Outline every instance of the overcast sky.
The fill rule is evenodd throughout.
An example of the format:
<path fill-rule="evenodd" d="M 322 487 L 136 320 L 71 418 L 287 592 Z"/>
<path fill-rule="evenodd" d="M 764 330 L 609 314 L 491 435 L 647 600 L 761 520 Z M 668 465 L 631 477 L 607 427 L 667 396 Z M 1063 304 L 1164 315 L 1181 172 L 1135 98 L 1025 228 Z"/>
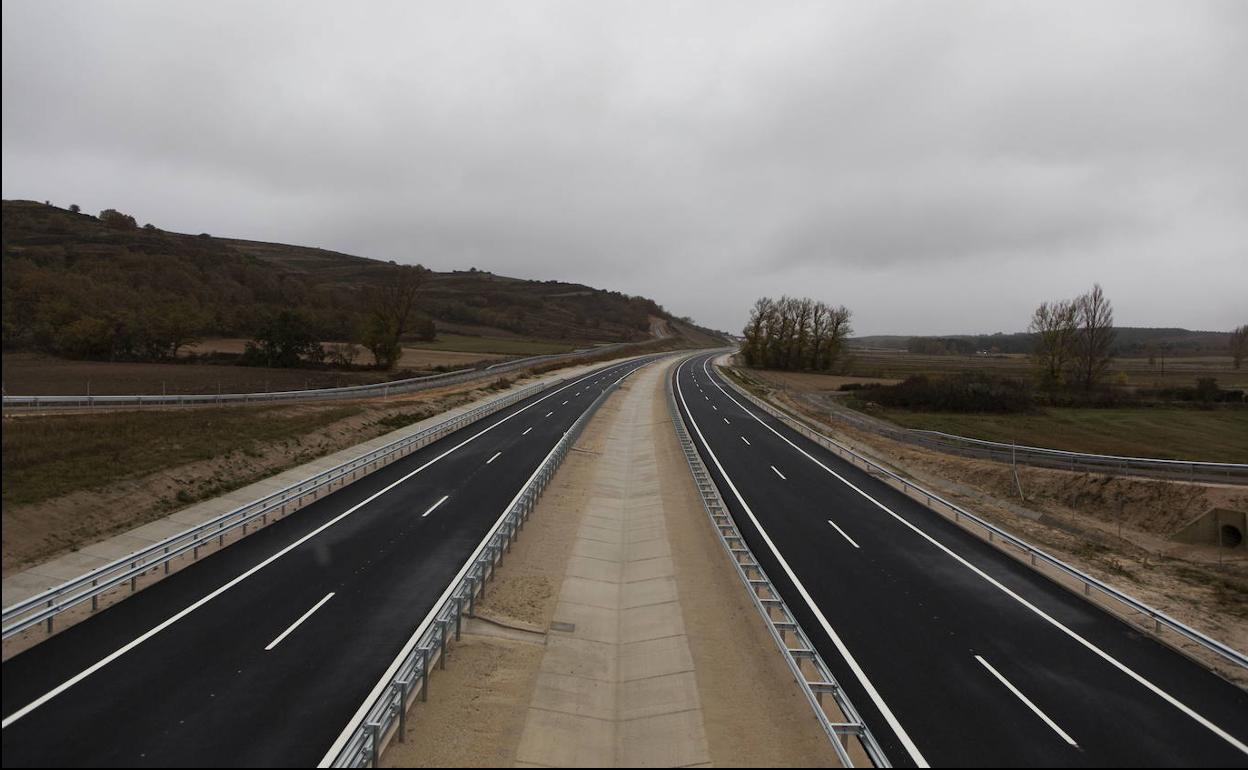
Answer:
<path fill-rule="evenodd" d="M 852 308 L 858 334 L 1021 331 L 1039 300 L 1072 296 L 1102 282 L 1123 325 L 1226 329 L 1248 321 L 1248 2 L 889 2 L 621 3 L 64 2 L 4 0 L 3 7 L 3 196 L 119 209 L 166 229 L 309 245 L 447 270 L 472 266 L 522 278 L 559 278 L 652 297 L 679 315 L 737 332 L 758 295 L 805 294 Z"/>

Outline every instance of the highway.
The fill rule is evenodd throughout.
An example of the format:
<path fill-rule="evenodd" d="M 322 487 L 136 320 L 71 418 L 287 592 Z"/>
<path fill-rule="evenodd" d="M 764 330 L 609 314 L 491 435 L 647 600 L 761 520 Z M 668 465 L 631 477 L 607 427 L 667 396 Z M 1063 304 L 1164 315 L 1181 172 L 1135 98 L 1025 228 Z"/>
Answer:
<path fill-rule="evenodd" d="M 896 766 L 1248 766 L 1248 694 L 1048 579 L 754 408 L 731 391 L 709 363 L 714 354 L 690 358 L 673 373 L 676 398 L 693 439 L 749 546 Z"/>
<path fill-rule="evenodd" d="M 427 446 L 216 553 L 3 663 L 3 765 L 8 766 L 311 766 L 319 762 L 405 642 L 506 507 L 562 435 L 603 389 L 644 364 L 643 360 L 603 366 L 569 383 L 552 387 Z"/>

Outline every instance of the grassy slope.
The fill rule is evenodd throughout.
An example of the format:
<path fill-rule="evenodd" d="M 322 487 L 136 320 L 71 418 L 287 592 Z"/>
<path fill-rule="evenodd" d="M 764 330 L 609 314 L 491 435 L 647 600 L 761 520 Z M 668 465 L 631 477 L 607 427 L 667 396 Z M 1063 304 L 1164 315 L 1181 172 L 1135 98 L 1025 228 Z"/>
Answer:
<path fill-rule="evenodd" d="M 245 452 L 260 441 L 298 440 L 298 436 L 359 412 L 361 408 L 337 406 L 314 409 L 292 406 L 268 406 L 172 411 L 128 412 L 5 419 L 3 434 L 3 502 L 5 507 L 32 503 L 78 490 L 95 488 L 118 481 L 118 468 L 125 468 L 125 476 L 137 476 L 196 461 L 210 459 L 239 449 Z"/>
<path fill-rule="evenodd" d="M 449 334 L 441 334 L 432 342 L 413 343 L 409 346 L 415 349 L 457 351 L 506 355 L 528 356 L 567 352 L 577 347 L 571 344 L 537 339 L 477 337 L 473 336 Z"/>
<path fill-rule="evenodd" d="M 959 414 L 890 410 L 876 414 L 908 427 L 946 432 L 975 438 L 1092 453 L 1225 462 L 1248 462 L 1248 410 L 1205 410 L 1172 408 L 1104 409 L 1053 408 L 1029 415 Z"/>

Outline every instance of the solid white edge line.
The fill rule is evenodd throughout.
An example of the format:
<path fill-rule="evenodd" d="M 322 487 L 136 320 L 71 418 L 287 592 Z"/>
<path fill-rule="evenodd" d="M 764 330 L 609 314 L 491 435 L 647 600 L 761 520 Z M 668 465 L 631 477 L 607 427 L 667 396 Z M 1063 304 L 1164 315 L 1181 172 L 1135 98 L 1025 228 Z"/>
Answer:
<path fill-rule="evenodd" d="M 769 536 L 725 470 L 702 433 L 684 398 L 678 370 L 676 377 L 677 391 L 691 424 L 709 455 L 744 511 L 802 598 L 806 603 L 839 653 L 916 765 L 923 768 L 930 766 L 845 644 L 836 632 Z"/>
<path fill-rule="evenodd" d="M 1066 742 L 1073 747 L 1078 747 L 1078 743 L 1040 709 L 980 655 L 974 655 L 975 659 L 979 661 L 987 670 Z"/>
<path fill-rule="evenodd" d="M 827 522 L 834 528 L 856 549 L 860 549 L 860 547 L 849 535 L 832 520 L 828 518 Z"/>
<path fill-rule="evenodd" d="M 803 455 L 882 510 L 995 587 L 1061 631 L 1069 637 L 1188 716 L 1243 753 L 1248 754 L 1248 746 L 1159 687 L 1084 638 L 963 558 L 908 521 L 805 451 L 770 426 L 753 412 L 745 407 L 716 382 L 716 386 L 731 400 L 762 425 Z"/>
<path fill-rule="evenodd" d="M 770 465 L 771 469 L 775 472 L 777 476 L 783 480 L 788 480 L 774 465 Z"/>
<path fill-rule="evenodd" d="M 489 541 L 488 534 L 497 528 L 547 461 L 555 453 L 558 441 L 537 466 L 534 472 L 519 489 L 516 495 L 504 508 L 492 526 L 486 530 L 487 535 L 468 558 L 457 575 L 453 579 L 382 676 L 318 764 L 318 767 L 328 767 L 366 716 L 370 706 L 384 689 L 388 687 L 399 667 L 411 652 L 434 619 L 439 609 L 466 574 Z M 649 364 L 648 362 L 623 375 L 616 383 L 622 381 L 633 372 Z M 612 371 L 624 366 L 613 367 Z"/>
<path fill-rule="evenodd" d="M 330 592 L 305 613 L 291 625 L 264 648 L 265 651 L 270 651 L 278 645 L 285 638 L 331 598 L 335 595 L 334 592 Z"/>
<path fill-rule="evenodd" d="M 15 711 L 0 723 L 0 729 L 6 728 L 63 692 L 196 610 L 270 564 L 336 524 L 356 511 L 482 435 L 543 401 L 576 384 L 577 380 L 555 390 L 496 422 L 434 458 L 283 548 L 128 643 L 124 645 L 25 706 Z"/>
<path fill-rule="evenodd" d="M 488 465 L 498 458 L 503 453 L 500 451 L 494 454 L 489 460 L 487 460 L 485 464 Z"/>
<path fill-rule="evenodd" d="M 422 514 L 422 518 L 428 516 L 449 498 L 449 495 L 445 495 L 441 498 L 431 506 Z"/>

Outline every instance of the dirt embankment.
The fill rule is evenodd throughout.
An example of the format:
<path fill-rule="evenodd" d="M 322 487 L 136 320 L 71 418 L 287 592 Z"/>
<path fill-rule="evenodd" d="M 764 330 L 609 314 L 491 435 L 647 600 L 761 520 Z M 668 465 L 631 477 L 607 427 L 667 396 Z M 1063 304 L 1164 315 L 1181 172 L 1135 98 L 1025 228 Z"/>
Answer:
<path fill-rule="evenodd" d="M 1107 476 L 1019 466 L 1017 483 L 1009 465 L 951 456 L 891 440 L 828 420 L 792 394 L 773 395 L 786 408 L 822 423 L 833 436 L 1062 559 L 1207 634 L 1241 650 L 1248 649 L 1248 551 L 1176 543 L 1169 536 L 1197 516 L 1214 507 L 1248 511 L 1248 489 L 1240 486 L 1197 484 L 1119 476 Z M 1223 674 L 1243 677 L 1225 668 Z"/>

